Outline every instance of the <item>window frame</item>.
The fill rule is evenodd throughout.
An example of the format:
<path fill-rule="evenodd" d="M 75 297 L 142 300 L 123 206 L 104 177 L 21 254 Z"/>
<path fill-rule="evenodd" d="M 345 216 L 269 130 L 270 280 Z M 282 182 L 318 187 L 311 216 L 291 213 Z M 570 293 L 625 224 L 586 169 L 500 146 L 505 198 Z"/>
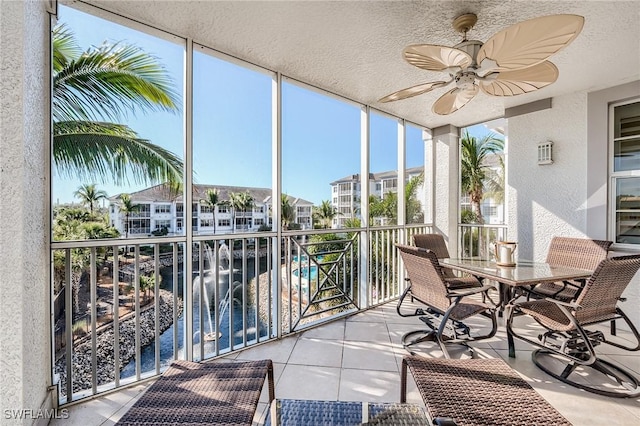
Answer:
<path fill-rule="evenodd" d="M 616 108 L 624 107 L 633 104 L 640 104 L 640 97 L 623 101 L 611 103 L 608 109 L 608 192 L 609 195 L 607 209 L 608 215 L 608 227 L 607 231 L 608 237 L 618 249 L 628 249 L 637 250 L 640 246 L 640 242 L 636 243 L 623 243 L 617 241 L 617 215 L 618 211 L 616 199 L 617 195 L 617 183 L 621 180 L 631 178 L 640 178 L 640 163 L 637 169 L 619 171 L 615 171 L 615 142 L 621 140 L 628 140 L 634 138 L 640 138 L 640 132 L 636 135 L 615 138 L 615 124 L 616 126 L 615 112 Z M 640 216 L 640 209 L 638 213 Z"/>

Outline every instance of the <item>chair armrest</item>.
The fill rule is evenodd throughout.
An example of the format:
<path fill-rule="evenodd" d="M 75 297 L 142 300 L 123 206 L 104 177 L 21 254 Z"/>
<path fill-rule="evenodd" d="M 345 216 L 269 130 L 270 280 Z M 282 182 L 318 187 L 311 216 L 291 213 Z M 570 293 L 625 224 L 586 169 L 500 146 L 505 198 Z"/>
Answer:
<path fill-rule="evenodd" d="M 432 422 L 433 425 L 442 426 L 457 426 L 457 424 L 452 418 L 444 417 L 435 417 Z"/>
<path fill-rule="evenodd" d="M 447 295 L 448 298 L 457 297 L 464 297 L 475 294 L 482 293 L 495 288 L 493 285 L 487 285 L 480 287 L 475 287 L 467 289 L 461 290 L 454 290 L 450 291 Z"/>
<path fill-rule="evenodd" d="M 564 302 L 557 299 L 551 298 L 545 298 L 544 300 L 552 302 L 558 305 L 570 308 L 576 310 L 578 310 L 582 308 L 582 306 L 572 301 L 573 302 Z"/>

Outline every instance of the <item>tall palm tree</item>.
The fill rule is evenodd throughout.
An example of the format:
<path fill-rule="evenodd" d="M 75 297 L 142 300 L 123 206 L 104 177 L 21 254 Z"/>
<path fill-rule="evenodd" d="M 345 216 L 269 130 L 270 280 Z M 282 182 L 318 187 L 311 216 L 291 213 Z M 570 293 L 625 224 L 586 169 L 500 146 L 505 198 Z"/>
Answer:
<path fill-rule="evenodd" d="M 323 228 L 328 228 L 332 221 L 338 214 L 337 209 L 333 206 L 329 200 L 323 200 L 320 206 L 314 207 L 314 212 L 317 219 Z"/>
<path fill-rule="evenodd" d="M 236 226 L 236 214 L 239 212 L 245 212 L 253 208 L 254 203 L 254 199 L 247 191 L 238 193 L 236 192 L 229 194 L 229 205 L 231 206 L 233 213 L 233 229 L 235 232 Z M 246 217 L 243 217 L 243 225 L 246 225 Z"/>
<path fill-rule="evenodd" d="M 125 238 L 128 238 L 129 226 L 129 221 L 130 215 L 138 210 L 140 206 L 137 204 L 133 204 L 130 194 L 121 194 L 119 197 L 120 203 L 118 207 L 120 212 L 125 215 Z"/>
<path fill-rule="evenodd" d="M 108 197 L 107 193 L 103 190 L 97 190 L 95 184 L 83 184 L 74 192 L 74 196 L 80 199 L 82 204 L 89 207 L 90 214 L 93 218 L 94 212 L 94 207 L 99 201 Z"/>
<path fill-rule="evenodd" d="M 288 231 L 290 224 L 294 223 L 295 219 L 295 211 L 294 207 L 290 202 L 290 197 L 286 194 L 282 193 L 281 196 L 281 213 L 282 229 Z"/>
<path fill-rule="evenodd" d="M 462 192 L 469 195 L 473 212 L 477 217 L 480 224 L 484 223 L 481 211 L 480 204 L 484 196 L 485 190 L 487 183 L 487 176 L 490 168 L 487 164 L 487 160 L 490 155 L 504 151 L 504 141 L 492 133 L 486 135 L 480 139 L 470 135 L 468 131 L 465 131 L 461 143 L 461 188 Z"/>
<path fill-rule="evenodd" d="M 214 234 L 216 233 L 216 206 L 220 203 L 219 196 L 219 192 L 217 188 L 212 189 L 207 189 L 206 194 L 206 198 L 200 200 L 201 204 L 202 204 L 211 208 L 213 214 Z"/>
<path fill-rule="evenodd" d="M 53 30 L 53 159 L 57 173 L 63 176 L 102 182 L 112 181 L 119 185 L 131 178 L 138 183 L 169 182 L 176 185 L 182 180 L 182 161 L 173 153 L 139 137 L 129 126 L 115 122 L 137 112 L 158 111 L 178 111 L 178 96 L 166 71 L 155 58 L 137 47 L 121 44 L 104 44 L 98 47 L 91 47 L 82 53 L 71 31 L 62 24 Z"/>

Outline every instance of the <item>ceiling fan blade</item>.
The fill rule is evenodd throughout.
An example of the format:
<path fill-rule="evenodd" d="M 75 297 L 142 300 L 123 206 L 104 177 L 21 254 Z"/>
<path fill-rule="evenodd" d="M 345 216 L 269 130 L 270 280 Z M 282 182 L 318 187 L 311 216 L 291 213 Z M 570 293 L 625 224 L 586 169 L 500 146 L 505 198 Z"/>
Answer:
<path fill-rule="evenodd" d="M 407 46 L 403 51 L 403 56 L 407 62 L 419 68 L 432 71 L 442 71 L 448 68 L 457 67 L 464 69 L 470 66 L 473 61 L 472 57 L 464 51 L 446 46 L 423 44 Z"/>
<path fill-rule="evenodd" d="M 401 90 L 388 95 L 380 99 L 379 102 L 388 102 L 405 99 L 425 93 L 426 93 L 436 88 L 442 87 L 450 83 L 452 80 L 447 81 L 440 81 L 430 82 L 418 85 Z"/>
<path fill-rule="evenodd" d="M 448 115 L 458 110 L 464 106 L 475 97 L 479 90 L 478 86 L 474 84 L 472 89 L 468 89 L 464 90 L 456 87 L 439 98 L 434 104 L 432 108 L 433 112 L 440 115 Z"/>
<path fill-rule="evenodd" d="M 481 90 L 489 95 L 498 96 L 513 96 L 531 92 L 547 86 L 556 81 L 559 74 L 557 67 L 552 63 L 547 60 L 541 63 L 527 68 L 517 70 L 500 72 L 494 80 L 481 81 Z"/>
<path fill-rule="evenodd" d="M 489 39 L 478 52 L 477 62 L 481 69 L 485 69 L 492 71 L 502 71 L 519 69 L 535 65 L 545 60 L 571 43 L 580 33 L 584 24 L 584 18 L 578 15 L 560 14 L 536 18 L 518 23 L 499 32 Z"/>

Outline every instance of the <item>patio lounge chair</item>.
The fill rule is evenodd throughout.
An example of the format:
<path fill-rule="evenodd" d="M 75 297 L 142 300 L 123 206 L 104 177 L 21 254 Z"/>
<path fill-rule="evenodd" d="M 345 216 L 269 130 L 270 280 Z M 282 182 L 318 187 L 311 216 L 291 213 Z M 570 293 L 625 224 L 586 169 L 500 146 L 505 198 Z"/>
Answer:
<path fill-rule="evenodd" d="M 563 266 L 591 270 L 595 270 L 598 265 L 602 260 L 607 258 L 608 251 L 612 241 L 597 240 L 582 238 L 558 237 L 553 237 L 548 250 L 546 262 L 553 266 Z M 551 297 L 565 301 L 569 301 L 575 298 L 585 282 L 567 281 L 562 282 L 546 283 L 535 285 L 531 290 L 533 296 Z"/>
<path fill-rule="evenodd" d="M 640 335 L 632 322 L 617 305 L 623 292 L 640 267 L 640 255 L 631 255 L 602 260 L 575 300 L 569 303 L 550 298 L 511 304 L 507 308 L 508 315 L 507 326 L 512 335 L 540 348 L 531 353 L 534 363 L 544 371 L 559 380 L 584 390 L 603 395 L 617 397 L 636 397 L 640 395 L 640 384 L 637 377 L 625 368 L 602 359 L 595 353 L 595 347 L 603 343 L 631 351 L 640 351 Z M 636 342 L 634 346 L 623 344 L 622 339 L 612 339 L 593 326 L 617 319 L 623 319 L 631 331 Z M 513 330 L 513 317 L 520 314 L 529 315 L 547 330 L 535 340 Z M 589 373 L 589 383 L 582 377 Z"/>
<path fill-rule="evenodd" d="M 428 329 L 417 330 L 406 333 L 402 338 L 403 345 L 408 348 L 412 345 L 425 341 L 437 341 L 446 358 L 450 357 L 444 344 L 449 343 L 462 344 L 466 346 L 468 342 L 489 338 L 495 334 L 497 327 L 495 308 L 468 296 L 484 294 L 494 286 L 488 286 L 454 290 L 448 288 L 446 284 L 447 279 L 443 274 L 436 255 L 433 251 L 421 248 L 396 244 L 407 272 L 407 279 L 410 283 L 400 298 L 397 305 L 397 312 L 402 317 L 417 316 L 427 325 Z M 471 330 L 463 321 L 468 318 L 480 314 L 490 318 L 492 325 L 491 330 L 485 335 L 472 335 Z M 408 295 L 413 300 L 422 303 L 426 307 L 416 309 L 410 314 L 403 313 L 402 305 Z"/>
<path fill-rule="evenodd" d="M 258 361 L 225 363 L 199 363 L 184 361 L 174 361 L 158 380 L 149 387 L 117 424 L 130 426 L 137 425 L 251 425 L 266 377 L 269 382 L 269 398 L 271 402 L 274 398 L 273 366 L 271 359 Z"/>
<path fill-rule="evenodd" d="M 433 251 L 436 254 L 437 260 L 450 257 L 444 238 L 441 234 L 415 234 L 413 238 L 415 246 Z M 481 283 L 476 277 L 470 276 L 456 276 L 450 268 L 440 267 L 445 279 L 446 284 L 449 289 L 455 289 L 475 287 L 482 287 Z"/>
<path fill-rule="evenodd" d="M 406 402 L 407 380 L 407 371 L 411 372 L 421 396 L 434 424 L 443 426 L 498 425 L 567 425 L 571 424 L 510 367 L 501 359 L 447 359 L 407 356 L 403 358 L 401 373 L 401 390 L 400 403 Z"/>

